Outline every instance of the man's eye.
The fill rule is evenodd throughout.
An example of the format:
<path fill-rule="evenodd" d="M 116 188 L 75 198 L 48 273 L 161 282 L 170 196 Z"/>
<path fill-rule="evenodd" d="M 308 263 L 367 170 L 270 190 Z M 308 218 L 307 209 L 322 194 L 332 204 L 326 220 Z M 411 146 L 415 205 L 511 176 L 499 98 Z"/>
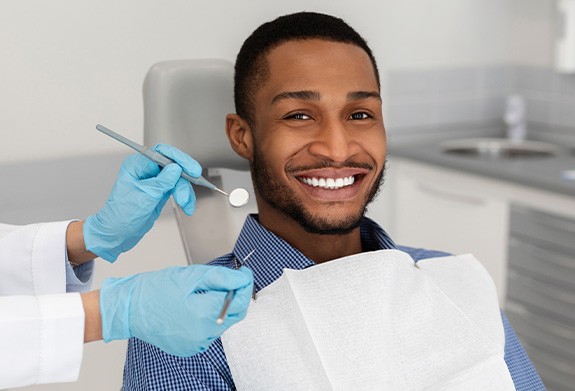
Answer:
<path fill-rule="evenodd" d="M 302 113 L 293 113 L 295 114 L 291 114 L 285 117 L 287 119 L 303 120 L 307 120 L 311 118 L 309 115 Z"/>
<path fill-rule="evenodd" d="M 364 112 L 362 112 L 352 113 L 351 118 L 353 120 L 359 120 L 371 118 L 372 117 L 368 114 Z"/>

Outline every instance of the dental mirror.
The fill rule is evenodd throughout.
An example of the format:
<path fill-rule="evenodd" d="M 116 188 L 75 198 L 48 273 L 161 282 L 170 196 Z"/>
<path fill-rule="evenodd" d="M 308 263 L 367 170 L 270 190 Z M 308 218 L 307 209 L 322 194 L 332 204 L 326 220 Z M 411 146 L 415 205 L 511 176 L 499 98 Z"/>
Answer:
<path fill-rule="evenodd" d="M 229 202 L 232 206 L 237 208 L 243 206 L 247 204 L 249 200 L 249 193 L 246 189 L 242 188 L 237 188 L 230 192 L 229 197 Z"/>
<path fill-rule="evenodd" d="M 135 150 L 161 166 L 164 167 L 169 164 L 175 163 L 174 161 L 158 152 L 136 143 L 101 125 L 97 125 L 96 128 L 103 133 L 124 144 Z M 208 188 L 228 197 L 229 203 L 234 207 L 238 208 L 247 204 L 249 200 L 249 192 L 243 188 L 235 188 L 229 195 L 210 182 L 202 176 L 198 178 L 193 177 L 182 171 L 181 177 L 189 181 L 190 183 Z"/>

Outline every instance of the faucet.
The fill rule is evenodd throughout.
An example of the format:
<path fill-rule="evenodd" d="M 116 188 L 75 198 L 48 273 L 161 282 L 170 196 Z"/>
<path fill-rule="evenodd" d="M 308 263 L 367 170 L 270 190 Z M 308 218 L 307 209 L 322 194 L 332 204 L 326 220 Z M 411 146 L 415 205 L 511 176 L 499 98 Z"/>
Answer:
<path fill-rule="evenodd" d="M 504 117 L 504 121 L 506 125 L 506 130 L 507 138 L 513 142 L 520 143 L 526 138 L 526 104 L 524 99 L 521 95 L 515 94 L 507 96 L 506 103 L 506 108 Z"/>

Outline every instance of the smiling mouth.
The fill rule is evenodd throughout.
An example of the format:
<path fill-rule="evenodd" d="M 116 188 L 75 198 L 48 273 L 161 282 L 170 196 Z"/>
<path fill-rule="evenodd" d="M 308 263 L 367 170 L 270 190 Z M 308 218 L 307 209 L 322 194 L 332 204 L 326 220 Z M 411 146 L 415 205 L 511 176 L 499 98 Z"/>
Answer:
<path fill-rule="evenodd" d="M 297 177 L 301 182 L 307 185 L 319 188 L 333 190 L 337 190 L 345 187 L 352 186 L 356 181 L 356 176 L 350 174 L 350 176 L 334 178 L 314 177 Z"/>

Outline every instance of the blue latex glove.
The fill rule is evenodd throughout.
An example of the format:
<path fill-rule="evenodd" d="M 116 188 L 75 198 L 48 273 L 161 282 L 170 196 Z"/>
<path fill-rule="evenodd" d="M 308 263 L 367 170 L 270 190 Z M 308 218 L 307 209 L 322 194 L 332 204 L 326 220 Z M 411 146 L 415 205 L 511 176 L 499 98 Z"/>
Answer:
<path fill-rule="evenodd" d="M 150 230 L 165 204 L 171 195 L 186 214 L 191 215 L 195 207 L 195 195 L 189 182 L 180 177 L 183 168 L 185 172 L 194 177 L 199 177 L 202 172 L 201 166 L 191 157 L 170 145 L 160 144 L 153 148 L 179 164 L 170 164 L 162 169 L 155 163 L 140 154 L 128 157 L 123 163 L 114 186 L 104 206 L 94 215 L 87 218 L 83 226 L 84 239 L 87 250 L 110 262 L 114 262 L 120 254 L 134 247 L 145 234 Z"/>
<path fill-rule="evenodd" d="M 114 340 L 135 337 L 154 345 L 170 354 L 182 357 L 188 357 L 203 351 L 228 328 L 245 317 L 250 302 L 253 289 L 253 276 L 251 270 L 245 267 L 235 270 L 224 267 L 203 265 L 193 265 L 186 267 L 171 267 L 160 271 L 143 273 L 124 278 L 112 278 L 105 280 L 101 287 L 100 300 L 103 339 L 107 342 Z M 215 322 L 222 308 L 227 291 L 236 290 L 223 323 L 219 325 Z"/>

